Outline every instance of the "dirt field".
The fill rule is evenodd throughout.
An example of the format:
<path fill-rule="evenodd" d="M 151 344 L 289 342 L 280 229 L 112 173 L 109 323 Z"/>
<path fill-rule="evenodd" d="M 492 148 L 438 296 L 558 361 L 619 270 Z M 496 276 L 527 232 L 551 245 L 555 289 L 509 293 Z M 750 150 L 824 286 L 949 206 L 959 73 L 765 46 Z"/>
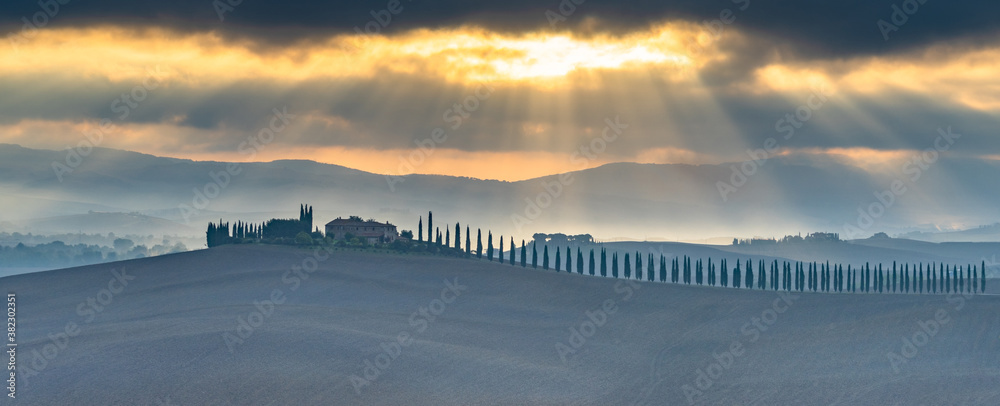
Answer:
<path fill-rule="evenodd" d="M 0 278 L 2 291 L 17 293 L 18 404 L 133 405 L 213 405 L 356 404 L 419 405 L 636 404 L 881 405 L 1000 404 L 1000 297 L 778 293 L 633 282 L 528 269 L 471 260 L 340 251 L 330 256 L 287 247 L 230 246 L 109 264 Z"/>

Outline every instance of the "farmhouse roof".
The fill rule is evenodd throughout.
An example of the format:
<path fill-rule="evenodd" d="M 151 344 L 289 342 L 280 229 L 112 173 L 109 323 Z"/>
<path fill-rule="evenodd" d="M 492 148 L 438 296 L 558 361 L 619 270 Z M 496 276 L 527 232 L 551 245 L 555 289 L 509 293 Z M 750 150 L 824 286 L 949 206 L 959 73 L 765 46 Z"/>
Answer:
<path fill-rule="evenodd" d="M 383 223 L 375 221 L 361 221 L 349 219 L 338 218 L 333 220 L 325 225 L 341 225 L 364 226 L 394 226 L 388 222 Z"/>

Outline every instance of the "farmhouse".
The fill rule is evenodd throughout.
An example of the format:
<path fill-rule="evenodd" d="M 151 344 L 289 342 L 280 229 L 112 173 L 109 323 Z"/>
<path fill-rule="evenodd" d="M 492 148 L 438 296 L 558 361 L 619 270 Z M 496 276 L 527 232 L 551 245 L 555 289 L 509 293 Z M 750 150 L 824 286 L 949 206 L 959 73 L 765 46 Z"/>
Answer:
<path fill-rule="evenodd" d="M 345 240 L 349 237 L 358 237 L 366 240 L 368 244 L 381 243 L 390 243 L 400 238 L 396 226 L 389 223 L 382 223 L 371 220 L 364 221 L 360 218 L 352 215 L 349 219 L 338 218 L 326 224 L 325 229 L 327 236 L 339 240 Z"/>

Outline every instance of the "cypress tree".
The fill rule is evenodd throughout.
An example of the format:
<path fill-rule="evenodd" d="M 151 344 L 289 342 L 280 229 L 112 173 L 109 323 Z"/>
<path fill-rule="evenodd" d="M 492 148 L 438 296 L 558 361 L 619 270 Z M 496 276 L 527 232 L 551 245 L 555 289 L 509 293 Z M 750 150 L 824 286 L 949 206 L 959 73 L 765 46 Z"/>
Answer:
<path fill-rule="evenodd" d="M 892 277 L 891 284 L 891 292 L 895 293 L 897 292 L 896 288 L 897 280 L 897 265 L 896 261 L 893 261 Z"/>
<path fill-rule="evenodd" d="M 980 293 L 985 293 L 986 287 L 986 279 L 987 269 L 985 263 L 985 261 L 982 261 L 982 265 L 981 267 L 982 271 L 980 276 L 981 278 L 980 289 Z"/>
<path fill-rule="evenodd" d="M 558 273 L 561 269 L 561 252 L 560 250 L 557 246 L 555 249 L 556 256 L 555 259 L 555 268 Z"/>
<path fill-rule="evenodd" d="M 512 266 L 516 265 L 516 245 L 514 240 L 512 236 L 510 239 L 510 253 L 509 262 Z"/>
<path fill-rule="evenodd" d="M 722 259 L 721 262 L 720 277 L 721 275 L 721 286 L 724 287 L 728 287 L 728 280 L 727 263 L 725 259 Z"/>
<path fill-rule="evenodd" d="M 460 226 L 460 222 L 456 222 L 456 228 L 455 226 L 456 233 L 454 249 L 461 250 Z"/>
<path fill-rule="evenodd" d="M 471 248 L 471 234 L 470 229 L 467 225 L 466 232 L 466 240 L 465 244 L 466 250 L 466 254 L 470 256 L 472 251 Z"/>
<path fill-rule="evenodd" d="M 636 276 L 638 280 L 642 280 L 643 278 L 643 264 L 641 256 L 639 252 L 637 251 L 635 255 L 636 272 Z"/>
<path fill-rule="evenodd" d="M 577 273 L 581 275 L 584 274 L 584 267 L 582 251 L 581 250 L 579 246 L 578 249 L 576 263 Z"/>
<path fill-rule="evenodd" d="M 533 268 L 537 268 L 538 262 L 538 258 L 536 244 L 532 243 L 532 266 Z"/>
<path fill-rule="evenodd" d="M 422 216 L 420 216 L 418 222 L 418 240 L 419 242 L 423 242 L 423 231 Z"/>
<path fill-rule="evenodd" d="M 700 259 L 696 262 L 695 269 L 695 281 L 698 285 L 702 285 L 703 283 L 703 271 L 702 260 Z"/>
<path fill-rule="evenodd" d="M 938 264 L 940 265 L 938 269 L 939 282 L 939 289 L 942 293 L 946 293 L 945 286 L 946 280 L 945 265 L 942 263 Z"/>
<path fill-rule="evenodd" d="M 521 257 L 520 260 L 520 264 L 522 267 L 526 267 L 527 254 L 525 240 L 522 239 L 521 251 L 520 253 Z"/>
<path fill-rule="evenodd" d="M 499 241 L 499 250 L 498 254 L 499 259 L 499 263 L 502 264 L 504 263 L 504 239 L 501 234 Z M 558 265 L 557 268 L 558 270 Z"/>
<path fill-rule="evenodd" d="M 815 272 L 817 280 L 815 281 L 816 287 L 816 291 L 823 292 L 823 275 L 824 269 L 823 271 L 824 265 L 821 263 L 817 263 Z"/>
<path fill-rule="evenodd" d="M 806 264 L 800 262 L 794 263 L 795 283 L 795 289 L 801 291 L 805 291 L 807 285 Z"/>
<path fill-rule="evenodd" d="M 510 240 L 511 251 L 509 261 L 512 266 L 516 265 L 515 264 L 515 254 L 516 246 L 513 237 L 511 237 Z"/>
<path fill-rule="evenodd" d="M 660 264 L 659 281 L 662 282 L 666 282 L 667 276 L 666 263 L 666 259 L 661 253 L 660 260 Z"/>
<path fill-rule="evenodd" d="M 961 292 L 965 290 L 965 280 L 962 276 L 962 266 L 958 267 L 958 273 L 954 276 L 958 279 L 955 280 L 955 291 L 958 293 L 963 293 Z"/>
<path fill-rule="evenodd" d="M 655 277 L 655 268 L 653 264 L 653 254 L 648 254 L 647 260 L 646 273 L 647 277 L 647 281 L 654 281 Z"/>
<path fill-rule="evenodd" d="M 747 259 L 747 266 L 745 280 L 745 286 L 749 289 L 753 289 L 753 285 L 754 277 L 752 267 L 752 261 Z"/>
<path fill-rule="evenodd" d="M 737 289 L 741 287 L 741 275 L 740 262 L 737 258 L 736 265 L 736 266 L 733 271 L 733 287 Z"/>
<path fill-rule="evenodd" d="M 446 227 L 445 247 L 447 247 L 451 245 L 450 242 L 450 228 Z"/>
<path fill-rule="evenodd" d="M 435 239 L 438 233 L 437 231 L 438 230 L 433 227 L 433 222 L 432 213 L 433 212 L 429 211 L 428 216 L 428 237 L 429 241 L 432 237 L 431 236 L 431 231 L 435 229 Z M 439 240 L 435 242 L 437 242 L 439 245 L 440 241 Z"/>
<path fill-rule="evenodd" d="M 596 272 L 596 267 L 595 254 L 593 248 L 591 248 L 589 258 L 589 275 L 594 276 Z"/>
<path fill-rule="evenodd" d="M 867 293 L 867 292 L 871 291 L 869 290 L 870 284 L 870 267 L 869 263 L 866 262 L 863 275 L 863 284 L 864 288 L 863 291 Z"/>
<path fill-rule="evenodd" d="M 812 274 L 813 272 L 813 291 L 816 292 L 820 291 L 820 270 L 821 265 L 814 261 L 812 265 L 813 267 Z"/>
<path fill-rule="evenodd" d="M 477 258 L 482 259 L 483 249 L 481 234 L 481 228 L 477 230 L 477 243 L 476 254 Z"/>
<path fill-rule="evenodd" d="M 627 279 L 631 279 L 631 266 L 630 262 L 629 255 L 630 254 L 626 253 L 624 259 L 624 278 Z"/>
<path fill-rule="evenodd" d="M 614 278 L 618 278 L 619 276 L 619 270 L 617 252 L 613 252 L 612 259 L 612 277 Z"/>
<path fill-rule="evenodd" d="M 489 261 L 492 261 L 493 259 L 494 254 L 494 250 L 492 234 L 490 230 L 488 230 L 487 251 L 487 257 Z"/>
<path fill-rule="evenodd" d="M 919 278 L 919 293 L 923 294 L 924 290 L 924 285 L 925 273 L 924 268 L 922 262 L 920 263 Z"/>
<path fill-rule="evenodd" d="M 904 272 L 903 289 L 904 293 L 909 293 L 910 287 L 910 277 L 909 264 L 907 263 L 908 264 L 904 264 Z"/>
<path fill-rule="evenodd" d="M 679 280 L 679 257 L 675 257 L 672 259 L 671 276 L 671 282 L 676 284 Z"/>
<path fill-rule="evenodd" d="M 566 269 L 568 273 L 572 273 L 573 272 L 571 256 L 572 255 L 570 247 L 566 247 Z"/>
<path fill-rule="evenodd" d="M 848 292 L 852 292 L 853 286 L 853 275 L 851 269 L 850 264 L 848 265 L 847 274 L 847 280 L 846 282 L 847 286 L 847 290 Z"/>
<path fill-rule="evenodd" d="M 974 266 L 972 271 L 971 288 L 971 292 L 973 293 L 977 293 L 978 291 L 978 271 Z"/>
<path fill-rule="evenodd" d="M 831 267 L 829 261 L 829 260 L 826 261 L 825 270 L 824 280 L 825 286 L 825 292 L 830 292 L 831 282 L 830 280 L 831 276 Z"/>
<path fill-rule="evenodd" d="M 960 292 L 959 280 L 959 276 L 962 270 L 961 266 L 956 265 L 952 267 L 953 273 L 952 290 L 955 294 Z"/>
<path fill-rule="evenodd" d="M 713 286 L 715 281 L 714 282 L 715 277 L 714 270 L 712 266 L 712 262 L 710 256 L 707 261 L 707 283 L 709 286 Z"/>
<path fill-rule="evenodd" d="M 546 244 L 543 248 L 543 267 L 544 271 L 549 269 L 549 254 L 547 245 Z"/>
<path fill-rule="evenodd" d="M 935 263 L 931 262 L 928 266 L 929 278 L 929 292 L 933 294 L 937 294 L 937 276 Z"/>
<path fill-rule="evenodd" d="M 944 269 L 944 273 L 946 277 L 945 287 L 946 285 L 945 293 L 952 293 L 951 285 L 952 279 L 952 275 L 950 271 L 951 266 L 945 265 Z"/>
<path fill-rule="evenodd" d="M 883 287 L 884 289 L 884 276 L 883 272 L 882 265 L 883 264 L 879 263 L 878 268 L 878 290 L 877 288 L 878 293 L 882 293 L 884 292 Z"/>
<path fill-rule="evenodd" d="M 836 264 L 833 271 L 834 273 L 834 283 L 833 292 L 841 292 L 841 283 L 842 283 L 841 279 L 842 277 L 841 273 L 842 265 Z"/>

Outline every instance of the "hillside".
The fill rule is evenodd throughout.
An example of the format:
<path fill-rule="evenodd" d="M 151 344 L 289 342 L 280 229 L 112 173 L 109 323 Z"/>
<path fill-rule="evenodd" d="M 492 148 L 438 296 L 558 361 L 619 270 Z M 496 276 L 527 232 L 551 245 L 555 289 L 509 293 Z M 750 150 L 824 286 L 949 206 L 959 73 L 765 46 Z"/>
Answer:
<path fill-rule="evenodd" d="M 0 278 L 4 290 L 17 293 L 20 365 L 40 369 L 18 387 L 23 404 L 229 404 L 249 405 L 288 404 L 484 405 L 565 404 L 688 404 L 683 387 L 704 388 L 692 400 L 697 404 L 997 404 L 1000 400 L 1000 317 L 998 296 L 978 296 L 965 300 L 928 295 L 794 294 L 628 282 L 542 271 L 463 259 L 342 252 L 314 261 L 309 251 L 277 246 L 228 246 L 123 262 Z M 886 354 L 903 352 L 904 341 L 921 331 L 920 323 L 937 315 L 948 319 L 894 370 Z M 94 312 L 87 298 L 106 297 L 113 269 L 133 279 Z M 50 342 L 50 333 L 63 344 L 48 361 L 36 361 L 33 355 Z M 65 340 L 58 336 L 69 321 L 79 325 L 79 333 Z M 369 382 L 356 391 L 350 376 L 364 377 L 367 364 Z M 304 279 L 290 270 L 317 268 Z M 273 297 L 281 303 L 272 310 L 266 301 Z M 248 316 L 254 327 L 239 327 Z M 404 346 L 393 345 L 405 333 Z M 737 348 L 731 361 L 725 352 Z"/>

